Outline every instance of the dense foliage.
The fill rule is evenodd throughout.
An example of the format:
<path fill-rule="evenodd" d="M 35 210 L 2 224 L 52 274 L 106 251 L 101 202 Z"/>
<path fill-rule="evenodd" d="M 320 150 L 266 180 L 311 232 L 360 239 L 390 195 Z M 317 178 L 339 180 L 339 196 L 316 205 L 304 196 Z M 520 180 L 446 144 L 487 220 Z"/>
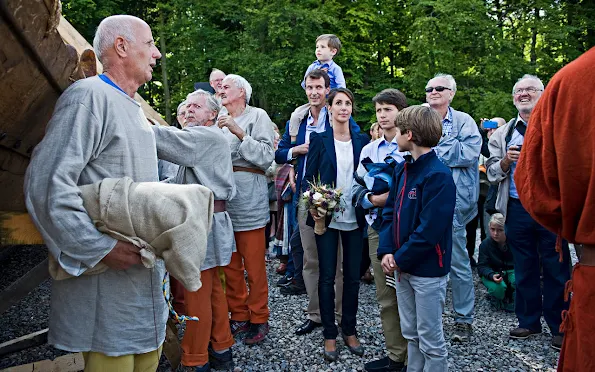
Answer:
<path fill-rule="evenodd" d="M 476 118 L 499 116 L 510 119 L 515 113 L 511 93 L 514 82 L 525 73 L 537 74 L 546 82 L 564 65 L 595 45 L 595 2 L 588 0 L 390 0 L 268 0 L 172 0 L 165 2 L 142 0 L 63 0 L 63 14 L 90 42 L 100 19 L 112 14 L 132 14 L 144 19 L 151 25 L 158 47 L 166 49 L 167 82 L 160 68 L 155 70 L 153 81 L 141 89 L 141 94 L 167 118 L 196 82 L 207 81 L 212 67 L 244 76 L 254 86 L 253 104 L 266 110 L 276 123 L 283 124 L 294 108 L 306 101 L 300 82 L 307 67 L 314 59 L 315 38 L 321 33 L 336 33 L 342 41 L 343 48 L 335 60 L 344 69 L 348 87 L 356 93 L 358 110 L 356 120 L 366 128 L 375 118 L 371 98 L 381 89 L 392 87 L 402 90 L 413 104 L 424 101 L 424 84 L 437 72 L 450 73 L 457 79 L 458 91 L 452 105 Z"/>

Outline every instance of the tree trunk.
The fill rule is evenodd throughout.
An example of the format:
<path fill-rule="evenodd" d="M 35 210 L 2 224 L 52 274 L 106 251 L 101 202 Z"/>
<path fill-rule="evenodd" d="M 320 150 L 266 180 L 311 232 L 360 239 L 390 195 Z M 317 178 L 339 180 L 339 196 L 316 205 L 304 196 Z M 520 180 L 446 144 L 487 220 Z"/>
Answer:
<path fill-rule="evenodd" d="M 162 58 L 161 57 L 162 79 L 163 87 L 164 91 L 165 111 L 165 118 L 168 124 L 172 123 L 170 92 L 169 87 L 167 73 L 166 59 L 167 61 L 166 52 L 165 25 L 163 14 L 161 11 L 160 18 L 160 28 L 159 32 Z"/>

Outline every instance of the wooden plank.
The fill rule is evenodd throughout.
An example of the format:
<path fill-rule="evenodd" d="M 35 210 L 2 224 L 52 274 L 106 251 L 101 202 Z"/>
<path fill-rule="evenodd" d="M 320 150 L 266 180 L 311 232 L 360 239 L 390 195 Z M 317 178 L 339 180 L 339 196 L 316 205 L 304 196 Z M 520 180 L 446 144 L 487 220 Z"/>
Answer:
<path fill-rule="evenodd" d="M 4 343 L 0 344 L 0 356 L 1 356 L 13 353 L 29 348 L 45 344 L 47 341 L 48 327 L 46 329 L 29 334 Z"/>
<path fill-rule="evenodd" d="M 7 245 L 20 245 L 43 244 L 43 239 L 41 235 L 38 231 L 27 213 L 5 212 L 0 211 L 0 246 Z"/>
<path fill-rule="evenodd" d="M 92 47 L 62 15 L 57 29 L 64 41 L 68 44 L 76 48 L 76 49 L 80 56 L 86 49 L 92 49 Z M 144 112 L 147 117 L 157 121 L 162 125 L 170 125 L 137 93 L 135 96 L 135 100 L 140 103 Z M 100 73 L 103 71 L 101 63 L 97 59 L 97 72 Z"/>
<path fill-rule="evenodd" d="M 44 360 L 27 364 L 8 368 L 0 371 L 1 372 L 76 372 L 84 370 L 84 359 L 82 353 L 74 353 L 61 356 L 53 360 Z"/>
<path fill-rule="evenodd" d="M 163 353 L 169 361 L 173 371 L 176 371 L 181 362 L 181 349 L 178 338 L 178 332 L 176 326 L 171 318 L 167 320 L 166 331 L 166 337 L 163 346 Z"/>
<path fill-rule="evenodd" d="M 0 314 L 1 314 L 17 303 L 30 292 L 49 277 L 48 262 L 48 257 L 0 293 Z"/>

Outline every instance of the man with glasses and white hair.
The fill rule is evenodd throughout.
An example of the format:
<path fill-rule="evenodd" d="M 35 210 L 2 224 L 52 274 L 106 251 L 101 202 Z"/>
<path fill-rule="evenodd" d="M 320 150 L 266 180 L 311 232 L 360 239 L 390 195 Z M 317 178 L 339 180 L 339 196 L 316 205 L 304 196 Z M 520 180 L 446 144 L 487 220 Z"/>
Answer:
<path fill-rule="evenodd" d="M 186 323 L 186 329 L 182 344 L 182 362 L 184 370 L 200 372 L 215 369 L 233 370 L 234 365 L 230 348 L 234 343 L 230 328 L 227 303 L 219 277 L 219 268 L 229 265 L 235 247 L 234 234 L 231 218 L 227 211 L 227 203 L 236 195 L 236 187 L 233 175 L 231 155 L 228 143 L 222 129 L 215 125 L 222 104 L 211 94 L 200 89 L 189 94 L 186 99 L 186 108 L 185 127 L 181 130 L 171 127 L 157 126 L 153 128 L 156 139 L 158 157 L 180 165 L 180 169 L 175 179 L 176 184 L 199 184 L 207 187 L 213 192 L 215 200 L 212 229 L 208 237 L 206 258 L 201 267 L 201 275 L 202 287 L 196 292 L 183 291 L 186 315 L 199 317 L 199 321 L 190 321 Z"/>
<path fill-rule="evenodd" d="M 226 74 L 222 71 L 218 69 L 214 68 L 210 74 L 209 79 L 209 83 L 215 92 L 216 97 L 220 98 L 220 95 L 222 91 L 222 84 L 223 80 L 226 76 Z"/>
<path fill-rule="evenodd" d="M 180 126 L 181 127 L 183 128 L 184 126 L 184 122 L 186 111 L 186 106 L 187 102 L 186 101 L 182 101 L 178 106 L 177 108 L 177 112 L 176 119 Z"/>
<path fill-rule="evenodd" d="M 520 326 L 510 331 L 510 338 L 525 339 L 532 335 L 541 333 L 541 315 L 543 315 L 552 333 L 551 347 L 560 351 L 563 337 L 559 330 L 562 321 L 561 312 L 568 309 L 568 304 L 564 300 L 564 288 L 566 281 L 570 279 L 570 258 L 567 241 L 562 243 L 563 256 L 556 252 L 557 236 L 543 227 L 531 217 L 520 202 L 514 175 L 517 162 L 521 153 L 526 129 L 532 112 L 545 87 L 538 77 L 531 75 L 525 75 L 515 83 L 512 91 L 513 101 L 518 111 L 517 116 L 495 131 L 490 138 L 489 144 L 490 156 L 486 164 L 489 181 L 499 185 L 495 208 L 506 217 L 506 231 L 508 242 L 513 254 L 516 286 L 515 312 Z M 540 265 L 543 269 L 543 293 L 540 281 Z"/>
<path fill-rule="evenodd" d="M 98 26 L 94 41 L 95 51 L 104 68 L 104 74 L 74 82 L 59 98 L 43 139 L 34 150 L 25 180 L 25 200 L 30 214 L 55 260 L 73 278 L 52 281 L 48 343 L 58 348 L 72 352 L 83 352 L 85 371 L 101 371 L 134 370 L 153 371 L 157 369 L 164 340 L 168 313 L 160 285 L 166 270 L 160 259 L 151 270 L 141 264 L 140 250 L 131 243 L 117 240 L 97 230 L 83 206 L 79 186 L 91 184 L 106 178 L 130 177 L 136 182 L 153 182 L 158 180 L 157 154 L 154 136 L 140 105 L 134 98 L 137 89 L 150 80 L 156 61 L 161 55 L 154 42 L 149 24 L 138 18 L 124 15 L 106 17 Z M 110 269 L 98 274 L 82 275 L 101 262 Z"/>
<path fill-rule="evenodd" d="M 477 202 L 479 195 L 479 168 L 478 164 L 482 140 L 477 124 L 471 116 L 466 113 L 453 109 L 450 104 L 456 93 L 456 83 L 452 75 L 442 74 L 436 74 L 426 85 L 426 102 L 441 115 L 442 121 L 442 138 L 434 149 L 441 161 L 451 169 L 457 192 L 455 213 L 453 223 L 453 236 L 452 259 L 450 274 L 450 279 L 452 287 L 453 307 L 455 314 L 455 330 L 452 336 L 453 341 L 468 341 L 471 334 L 474 312 L 474 285 L 471 265 L 466 246 L 466 224 L 473 219 L 478 212 Z"/>

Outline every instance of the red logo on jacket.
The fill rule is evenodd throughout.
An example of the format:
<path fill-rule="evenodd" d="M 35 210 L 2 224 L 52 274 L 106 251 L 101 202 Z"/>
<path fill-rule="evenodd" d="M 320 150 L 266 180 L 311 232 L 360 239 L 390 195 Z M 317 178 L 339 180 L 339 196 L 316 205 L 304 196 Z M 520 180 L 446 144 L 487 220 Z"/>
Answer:
<path fill-rule="evenodd" d="M 412 200 L 417 198 L 416 188 L 413 188 L 408 194 L 408 198 Z"/>

